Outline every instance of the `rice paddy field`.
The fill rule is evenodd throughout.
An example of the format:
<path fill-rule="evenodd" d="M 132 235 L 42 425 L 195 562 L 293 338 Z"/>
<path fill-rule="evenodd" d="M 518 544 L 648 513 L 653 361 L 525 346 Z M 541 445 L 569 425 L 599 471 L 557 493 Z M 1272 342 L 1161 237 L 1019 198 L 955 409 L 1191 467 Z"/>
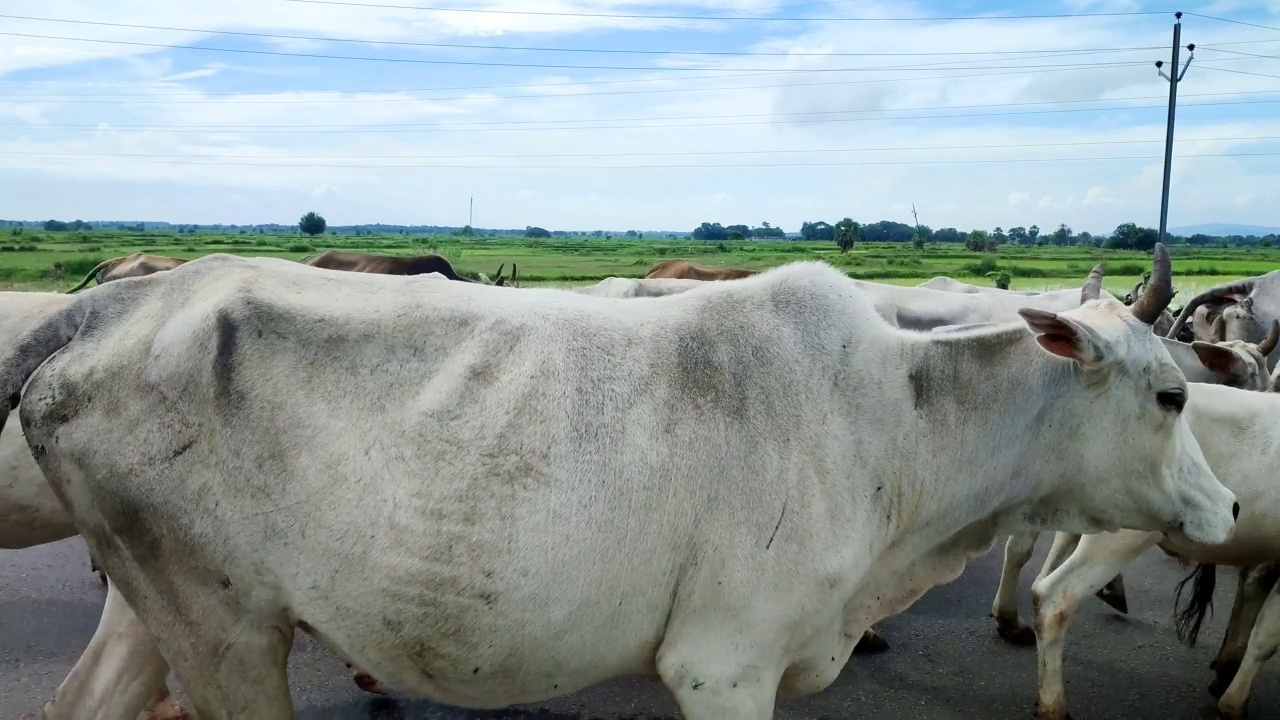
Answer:
<path fill-rule="evenodd" d="M 298 260 L 329 248 L 397 255 L 435 252 L 447 258 L 462 274 L 495 273 L 500 265 L 518 264 L 521 285 L 584 285 L 610 276 L 640 277 L 657 261 L 678 258 L 709 265 L 761 269 L 801 260 L 825 260 L 857 278 L 912 286 L 940 274 L 978 285 L 995 286 L 989 272 L 1009 272 L 1012 289 L 1046 290 L 1078 286 L 1094 263 L 1104 262 L 1107 290 L 1119 294 L 1127 292 L 1150 265 L 1150 253 L 1085 247 L 1027 246 L 1002 245 L 993 253 L 974 253 L 957 244 L 928 244 L 921 251 L 908 244 L 860 244 L 844 254 L 832 243 L 789 241 L 714 242 L 591 238 L 550 238 L 375 235 L 349 236 L 327 234 L 313 238 L 288 234 L 202 233 L 103 231 L 48 233 L 26 228 L 22 234 L 0 236 L 0 288 L 11 290 L 58 290 L 71 288 L 100 261 L 140 251 L 192 259 L 212 253 L 279 257 Z M 1232 248 L 1171 245 L 1176 288 L 1188 293 L 1232 279 L 1264 273 L 1280 266 L 1280 249 L 1263 247 Z"/>

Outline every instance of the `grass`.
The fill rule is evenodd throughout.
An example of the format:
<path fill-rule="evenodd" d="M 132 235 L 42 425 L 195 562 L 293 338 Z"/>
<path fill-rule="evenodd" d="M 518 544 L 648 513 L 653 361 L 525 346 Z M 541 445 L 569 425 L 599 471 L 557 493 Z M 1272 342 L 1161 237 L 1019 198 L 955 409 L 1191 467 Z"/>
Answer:
<path fill-rule="evenodd" d="M 141 251 L 191 259 L 217 252 L 298 259 L 330 248 L 398 255 L 434 252 L 446 256 L 460 273 L 493 275 L 501 264 L 517 263 L 523 285 L 586 284 L 609 276 L 640 277 L 657 261 L 678 258 L 709 265 L 764 269 L 799 260 L 824 260 L 857 278 L 912 286 L 940 274 L 978 285 L 994 285 L 984 274 L 995 266 L 1012 274 L 1013 289 L 1055 289 L 1079 286 L 1095 262 L 1105 262 L 1107 290 L 1117 294 L 1127 292 L 1150 265 L 1150 253 L 1078 247 L 1002 246 L 994 253 L 980 255 L 953 244 L 929 244 L 921 251 L 904 244 L 860 244 L 848 253 L 840 253 L 833 243 L 774 241 L 707 243 L 688 240 L 640 240 L 593 238 L 555 238 L 537 241 L 518 237 L 462 238 L 451 236 L 323 236 L 316 238 L 282 235 L 103 231 L 48 233 L 27 229 L 20 235 L 0 236 L 0 289 L 57 290 L 70 288 L 102 260 Z M 1187 294 L 1225 281 L 1265 273 L 1280 266 L 1280 248 L 1200 248 L 1176 246 L 1171 248 L 1176 285 Z"/>

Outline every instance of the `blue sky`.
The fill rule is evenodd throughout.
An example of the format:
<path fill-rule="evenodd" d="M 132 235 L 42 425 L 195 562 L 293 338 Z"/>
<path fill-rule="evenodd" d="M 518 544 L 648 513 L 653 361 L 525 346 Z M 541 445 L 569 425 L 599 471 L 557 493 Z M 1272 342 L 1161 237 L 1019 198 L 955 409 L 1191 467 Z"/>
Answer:
<path fill-rule="evenodd" d="M 83 0 L 9 0 L 0 11 L 1 26 L 0 70 L 0 218 L 139 219 L 210 223 L 289 222 L 314 209 L 334 223 L 463 224 L 473 194 L 478 226 L 565 229 L 685 229 L 704 221 L 778 225 L 794 231 L 803 220 L 909 220 L 912 203 L 930 227 L 1070 226 L 1099 233 L 1129 220 L 1153 226 L 1158 221 L 1167 83 L 1157 75 L 1153 61 L 1168 57 L 1174 8 L 1184 10 L 1183 43 L 1197 43 L 1197 53 L 1180 91 L 1170 226 L 1218 222 L 1280 225 L 1280 1 L 1190 3 L 1179 8 L 1133 0 L 896 2 L 871 0 L 635 0 L 350 0 L 349 4 L 264 0 L 181 3 L 141 0 L 107 5 Z M 498 12 L 451 12 L 376 5 L 458 8 Z M 970 20 L 990 15 L 1057 16 Z"/>

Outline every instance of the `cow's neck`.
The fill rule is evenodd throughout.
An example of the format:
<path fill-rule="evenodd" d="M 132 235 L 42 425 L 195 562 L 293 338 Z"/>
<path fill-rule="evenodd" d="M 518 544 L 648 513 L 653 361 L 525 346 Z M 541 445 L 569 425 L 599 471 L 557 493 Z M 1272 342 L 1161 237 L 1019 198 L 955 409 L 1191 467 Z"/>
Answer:
<path fill-rule="evenodd" d="M 903 479 L 916 485 L 908 491 L 921 501 L 917 512 L 901 514 L 890 527 L 892 535 L 911 533 L 924 543 L 943 542 L 961 532 L 998 532 L 1063 521 L 1060 517 L 1044 517 L 1045 508 L 1057 505 L 1067 484 L 1075 480 L 1068 466 L 1072 456 L 1060 449 L 1071 445 L 1051 441 L 1067 432 L 1087 405 L 1076 366 L 1040 350 L 1028 329 L 1020 323 L 1007 328 L 933 338 L 910 345 L 906 367 L 917 432 L 916 438 L 902 438 L 902 456 L 915 467 Z"/>

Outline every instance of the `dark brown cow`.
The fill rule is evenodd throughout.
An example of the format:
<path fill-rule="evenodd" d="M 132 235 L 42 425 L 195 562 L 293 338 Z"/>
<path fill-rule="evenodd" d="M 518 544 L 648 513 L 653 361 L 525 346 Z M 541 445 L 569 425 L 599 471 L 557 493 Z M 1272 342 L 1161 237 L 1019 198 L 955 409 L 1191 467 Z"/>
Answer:
<path fill-rule="evenodd" d="M 463 282 L 477 282 L 458 275 L 448 260 L 437 254 L 430 254 L 418 256 L 392 256 L 332 250 L 327 250 L 317 255 L 304 258 L 301 262 L 310 266 L 334 270 L 395 275 L 417 275 L 437 273 L 451 280 Z M 514 262 L 512 276 L 505 278 L 501 275 L 506 263 L 500 265 L 494 284 L 498 286 L 513 285 L 517 270 Z"/>
<path fill-rule="evenodd" d="M 138 277 L 173 269 L 186 262 L 186 259 L 155 255 L 139 252 L 128 256 L 114 258 L 100 263 L 90 271 L 79 285 L 67 291 L 67 293 L 74 293 L 88 285 L 96 276 L 98 284 L 130 277 Z"/>
<path fill-rule="evenodd" d="M 708 281 L 738 279 L 748 277 L 756 274 L 760 271 L 751 270 L 715 267 L 695 264 L 684 260 L 673 259 L 660 262 L 649 269 L 644 277 L 648 279 L 655 278 L 685 279 Z"/>

